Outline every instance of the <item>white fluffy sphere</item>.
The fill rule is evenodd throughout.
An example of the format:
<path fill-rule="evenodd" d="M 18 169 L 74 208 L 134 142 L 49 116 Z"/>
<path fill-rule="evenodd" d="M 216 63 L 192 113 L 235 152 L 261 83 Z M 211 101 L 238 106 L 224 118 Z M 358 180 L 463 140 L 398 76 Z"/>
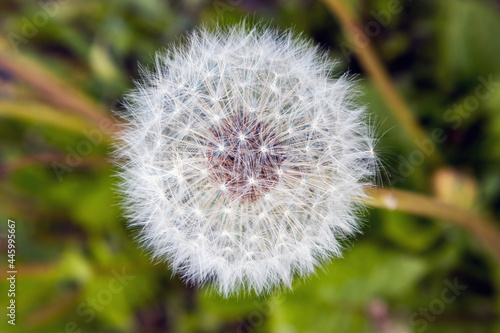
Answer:
<path fill-rule="evenodd" d="M 213 285 L 225 296 L 244 290 L 261 294 L 280 286 L 290 286 L 294 276 L 306 276 L 327 259 L 341 254 L 341 240 L 357 231 L 357 203 L 365 196 L 364 188 L 376 171 L 371 137 L 364 110 L 352 102 L 355 92 L 346 76 L 334 80 L 329 76 L 335 65 L 311 43 L 289 32 L 283 33 L 261 27 L 250 29 L 240 25 L 232 28 L 200 29 L 189 35 L 184 44 L 157 54 L 154 71 L 143 70 L 143 79 L 127 97 L 126 126 L 121 135 L 117 153 L 120 169 L 121 189 L 132 226 L 139 226 L 141 241 L 154 257 L 168 262 L 173 270 L 189 282 Z"/>

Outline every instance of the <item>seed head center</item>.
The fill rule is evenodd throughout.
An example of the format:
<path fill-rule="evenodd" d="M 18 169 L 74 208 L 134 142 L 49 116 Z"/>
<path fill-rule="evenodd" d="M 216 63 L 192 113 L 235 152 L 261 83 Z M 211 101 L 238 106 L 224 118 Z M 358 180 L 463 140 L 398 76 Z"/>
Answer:
<path fill-rule="evenodd" d="M 281 167 L 286 157 L 284 148 L 277 137 L 273 128 L 263 121 L 258 121 L 242 115 L 234 115 L 219 122 L 210 129 L 212 136 L 207 155 L 207 169 L 210 179 L 220 187 L 224 189 L 224 195 L 229 195 L 232 199 L 236 198 L 245 202 L 252 202 L 262 197 L 278 184 L 282 174 Z M 224 149 L 220 149 L 221 145 Z"/>

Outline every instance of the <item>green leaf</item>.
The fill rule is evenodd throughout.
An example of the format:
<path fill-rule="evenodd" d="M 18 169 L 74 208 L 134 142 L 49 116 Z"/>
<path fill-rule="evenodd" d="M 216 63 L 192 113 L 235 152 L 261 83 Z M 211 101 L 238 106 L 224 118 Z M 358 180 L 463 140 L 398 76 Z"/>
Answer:
<path fill-rule="evenodd" d="M 370 301 L 380 298 L 402 301 L 407 293 L 411 290 L 426 271 L 425 263 L 421 259 L 399 253 L 381 249 L 373 244 L 365 243 L 358 243 L 352 250 L 346 253 L 345 258 L 335 260 L 325 268 L 325 272 L 320 272 L 317 277 L 313 277 L 299 286 L 294 286 L 294 292 L 283 296 L 270 318 L 270 327 L 273 332 L 372 332 L 369 322 L 365 314 L 366 308 Z"/>

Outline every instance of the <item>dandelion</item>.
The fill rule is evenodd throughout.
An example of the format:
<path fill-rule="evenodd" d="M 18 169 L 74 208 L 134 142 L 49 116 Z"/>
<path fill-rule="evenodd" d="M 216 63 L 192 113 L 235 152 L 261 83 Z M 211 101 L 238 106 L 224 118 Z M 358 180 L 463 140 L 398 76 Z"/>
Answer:
<path fill-rule="evenodd" d="M 126 127 L 122 132 L 117 151 L 120 165 L 121 189 L 131 225 L 140 227 L 140 239 L 155 259 L 168 262 L 173 271 L 190 283 L 213 285 L 224 297 L 244 291 L 262 294 L 283 286 L 290 287 L 295 276 L 305 277 L 330 258 L 341 255 L 342 241 L 358 231 L 357 211 L 364 192 L 376 170 L 372 139 L 364 110 L 353 102 L 356 94 L 348 77 L 330 78 L 336 64 L 310 42 L 290 32 L 281 33 L 264 27 L 246 28 L 244 24 L 231 28 L 200 29 L 190 34 L 183 45 L 157 55 L 153 71 L 143 70 L 143 79 L 127 97 Z"/>

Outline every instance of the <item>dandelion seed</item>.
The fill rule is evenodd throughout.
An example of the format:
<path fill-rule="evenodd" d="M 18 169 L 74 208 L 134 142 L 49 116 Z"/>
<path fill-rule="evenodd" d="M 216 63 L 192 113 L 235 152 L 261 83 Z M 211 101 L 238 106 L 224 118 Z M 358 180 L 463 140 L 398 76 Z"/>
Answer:
<path fill-rule="evenodd" d="M 128 95 L 124 117 L 127 123 L 117 150 L 124 202 L 131 225 L 141 227 L 141 241 L 156 259 L 168 262 L 172 269 L 187 281 L 201 285 L 210 284 L 226 296 L 244 291 L 262 294 L 283 286 L 290 286 L 295 276 L 307 276 L 328 259 L 341 254 L 341 241 L 358 232 L 358 219 L 355 213 L 365 195 L 364 190 L 376 172 L 374 165 L 373 142 L 363 109 L 353 101 L 357 94 L 347 76 L 333 79 L 330 74 L 335 65 L 311 43 L 289 32 L 281 33 L 262 27 L 247 29 L 243 24 L 232 28 L 200 29 L 190 35 L 184 46 L 174 47 L 168 54 L 157 53 L 155 69 L 142 72 L 143 81 Z"/>

